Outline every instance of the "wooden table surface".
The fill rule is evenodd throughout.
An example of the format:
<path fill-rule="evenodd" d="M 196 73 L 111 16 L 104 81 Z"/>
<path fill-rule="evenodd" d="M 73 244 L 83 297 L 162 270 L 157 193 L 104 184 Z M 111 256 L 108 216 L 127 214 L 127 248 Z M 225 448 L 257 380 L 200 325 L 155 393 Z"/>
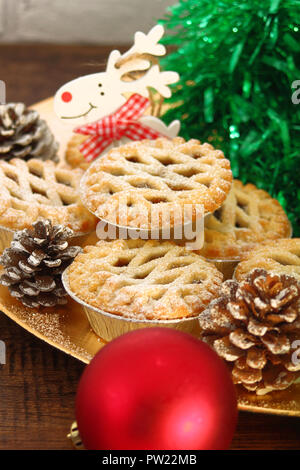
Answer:
<path fill-rule="evenodd" d="M 74 402 L 77 384 L 84 367 L 81 363 L 37 339 L 12 322 L 4 314 L 0 313 L 0 340 L 5 341 L 7 354 L 5 365 L 0 365 L 0 449 L 72 449 L 71 444 L 66 438 L 70 425 L 74 419 Z M 0 79 L 6 81 L 7 91 L 7 101 L 22 101 L 29 105 L 54 94 L 58 87 L 72 78 L 103 69 L 108 53 L 113 47 L 79 46 L 27 45 L 1 45 L 0 50 Z M 300 419 L 241 412 L 237 429 L 232 445 L 232 449 L 300 449 Z"/>

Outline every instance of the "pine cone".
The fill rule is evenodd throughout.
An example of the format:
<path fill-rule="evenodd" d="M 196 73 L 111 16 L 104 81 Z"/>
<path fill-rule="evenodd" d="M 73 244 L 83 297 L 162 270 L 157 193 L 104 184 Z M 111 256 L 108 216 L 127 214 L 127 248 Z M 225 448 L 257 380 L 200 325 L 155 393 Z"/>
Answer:
<path fill-rule="evenodd" d="M 45 121 L 41 119 L 37 111 L 29 109 L 22 103 L 9 103 L 0 105 L 0 158 L 9 160 L 15 157 L 27 160 L 31 158 L 39 158 L 43 160 L 50 159 L 56 161 L 58 145 L 55 141 L 53 134 Z"/>
<path fill-rule="evenodd" d="M 32 229 L 26 229 L 16 232 L 10 247 L 5 250 L 0 258 L 0 262 L 5 268 L 5 272 L 0 279 L 1 284 L 8 287 L 12 296 L 18 298 L 26 307 L 51 307 L 58 304 L 61 305 L 67 302 L 66 296 L 67 294 L 62 284 L 61 275 L 65 268 L 72 262 L 74 258 L 82 249 L 77 246 L 69 246 L 68 242 L 68 238 L 73 234 L 72 230 L 61 225 L 52 226 L 50 220 L 44 220 L 34 223 Z"/>
<path fill-rule="evenodd" d="M 300 376 L 300 363 L 293 358 L 294 349 L 293 342 L 300 339 L 300 284 L 293 276 L 275 274 L 261 269 L 253 269 L 245 280 L 239 283 L 234 280 L 229 280 L 223 283 L 220 297 L 214 300 L 200 316 L 200 324 L 203 340 L 209 343 L 222 358 L 231 363 L 233 380 L 237 384 L 242 384 L 247 390 L 254 391 L 258 394 L 265 394 L 272 390 L 284 390 Z"/>

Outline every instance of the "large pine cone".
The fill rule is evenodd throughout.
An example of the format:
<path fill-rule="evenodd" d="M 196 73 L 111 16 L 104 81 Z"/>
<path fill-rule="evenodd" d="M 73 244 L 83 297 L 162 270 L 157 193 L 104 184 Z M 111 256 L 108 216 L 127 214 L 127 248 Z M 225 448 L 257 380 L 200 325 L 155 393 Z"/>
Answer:
<path fill-rule="evenodd" d="M 239 283 L 233 280 L 229 280 L 223 283 L 220 297 L 212 302 L 206 311 L 200 315 L 200 324 L 202 331 L 202 338 L 212 346 L 218 354 L 232 365 L 232 374 L 234 383 L 243 385 L 246 389 L 261 394 L 267 393 L 272 390 L 284 390 L 300 376 L 300 362 L 295 351 L 297 345 L 296 341 L 300 339 L 300 283 L 292 276 L 274 274 L 261 269 L 254 269 L 243 282 Z"/>
<path fill-rule="evenodd" d="M 0 283 L 8 287 L 12 296 L 18 298 L 26 307 L 51 307 L 58 304 L 61 305 L 67 302 L 66 296 L 67 294 L 61 282 L 61 275 L 65 268 L 72 262 L 74 258 L 82 249 L 77 246 L 69 246 L 68 239 L 73 234 L 72 230 L 61 225 L 52 226 L 49 220 L 35 222 L 32 229 L 26 229 L 16 232 L 10 247 L 5 250 L 0 258 L 0 262 L 5 268 L 5 272 L 0 279 Z"/>
<path fill-rule="evenodd" d="M 34 158 L 57 160 L 57 152 L 58 146 L 50 129 L 45 121 L 41 119 L 37 111 L 29 109 L 22 103 L 9 103 L 0 105 L 0 158 L 7 160 L 14 158 L 22 158 L 26 160 Z"/>

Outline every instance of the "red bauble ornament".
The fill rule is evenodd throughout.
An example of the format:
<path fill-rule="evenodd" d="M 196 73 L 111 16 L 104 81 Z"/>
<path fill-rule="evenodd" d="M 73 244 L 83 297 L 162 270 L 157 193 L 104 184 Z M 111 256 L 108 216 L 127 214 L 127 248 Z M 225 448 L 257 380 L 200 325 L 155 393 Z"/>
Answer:
<path fill-rule="evenodd" d="M 79 431 L 84 444 L 87 449 L 123 450 L 128 449 L 194 450 L 199 449 L 225 449 L 230 445 L 237 421 L 237 406 L 235 390 L 229 371 L 223 362 L 209 346 L 192 336 L 175 330 L 164 328 L 148 328 L 128 333 L 114 340 L 102 349 L 86 368 L 80 381 L 76 403 L 76 415 Z"/>

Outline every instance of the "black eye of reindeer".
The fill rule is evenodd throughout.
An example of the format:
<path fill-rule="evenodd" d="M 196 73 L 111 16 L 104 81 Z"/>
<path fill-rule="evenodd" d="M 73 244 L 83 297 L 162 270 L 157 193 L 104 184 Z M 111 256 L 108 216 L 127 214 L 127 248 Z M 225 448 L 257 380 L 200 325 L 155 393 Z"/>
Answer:
<path fill-rule="evenodd" d="M 100 95 L 102 96 L 106 93 L 103 92 L 101 92 Z"/>
<path fill-rule="evenodd" d="M 102 83 L 99 83 L 98 86 L 101 87 L 102 87 Z"/>

